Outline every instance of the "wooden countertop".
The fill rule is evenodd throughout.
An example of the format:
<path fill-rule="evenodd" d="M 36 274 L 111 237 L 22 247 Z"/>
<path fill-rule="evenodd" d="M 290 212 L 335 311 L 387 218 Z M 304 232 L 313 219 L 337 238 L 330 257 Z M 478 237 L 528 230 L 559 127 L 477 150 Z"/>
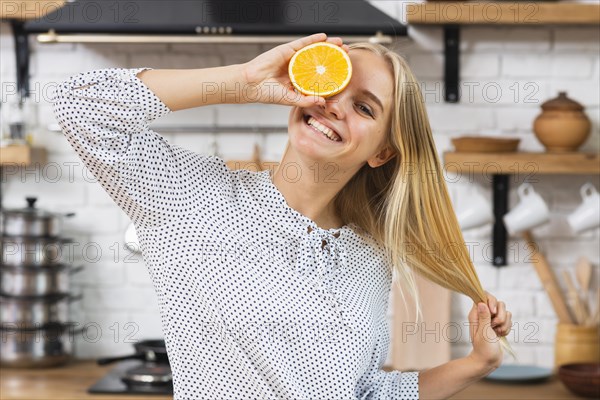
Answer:
<path fill-rule="evenodd" d="M 118 396 L 87 393 L 87 388 L 91 386 L 99 379 L 109 372 L 113 365 L 99 366 L 92 360 L 78 360 L 62 367 L 43 369 L 12 369 L 4 368 L 0 369 L 0 395 L 3 400 L 82 400 L 86 399 L 103 400 L 149 400 L 172 400 L 172 396 L 140 396 L 126 395 Z M 485 380 L 477 382 L 450 399 L 455 400 L 480 400 L 484 399 L 497 400 L 553 399 L 557 400 L 578 399 L 569 392 L 555 376 L 545 382 L 537 384 L 505 384 L 493 383 Z"/>

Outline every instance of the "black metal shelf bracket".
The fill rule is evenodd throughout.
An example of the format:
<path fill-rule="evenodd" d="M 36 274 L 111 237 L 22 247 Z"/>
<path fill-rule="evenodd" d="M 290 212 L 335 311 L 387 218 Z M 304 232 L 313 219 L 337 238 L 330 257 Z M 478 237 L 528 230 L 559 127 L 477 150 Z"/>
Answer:
<path fill-rule="evenodd" d="M 492 183 L 493 189 L 493 211 L 495 220 L 493 227 L 493 265 L 498 267 L 507 265 L 506 252 L 507 254 L 507 232 L 503 220 L 504 216 L 508 211 L 509 179 L 509 174 L 494 174 Z"/>
<path fill-rule="evenodd" d="M 16 84 L 20 102 L 22 103 L 29 94 L 29 74 L 30 50 L 29 46 L 28 35 L 25 31 L 24 26 L 25 22 L 21 20 L 11 19 L 10 22 L 12 29 L 15 42 L 16 74 Z"/>
<path fill-rule="evenodd" d="M 446 102 L 455 103 L 459 102 L 460 98 L 459 88 L 460 46 L 460 26 L 456 24 L 448 24 L 443 26 L 444 32 L 444 97 Z"/>

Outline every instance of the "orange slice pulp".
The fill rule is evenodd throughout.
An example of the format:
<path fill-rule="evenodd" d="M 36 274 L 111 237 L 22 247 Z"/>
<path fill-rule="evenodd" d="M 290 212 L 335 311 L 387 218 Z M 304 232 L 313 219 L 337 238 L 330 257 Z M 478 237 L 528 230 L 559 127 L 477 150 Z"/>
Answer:
<path fill-rule="evenodd" d="M 325 97 L 333 96 L 345 89 L 349 82 L 352 75 L 352 65 L 347 52 L 339 46 L 326 42 L 318 42 L 307 46 L 299 50 L 294 54 L 289 63 L 288 72 L 293 86 L 301 93 L 305 95 L 313 95 Z"/>

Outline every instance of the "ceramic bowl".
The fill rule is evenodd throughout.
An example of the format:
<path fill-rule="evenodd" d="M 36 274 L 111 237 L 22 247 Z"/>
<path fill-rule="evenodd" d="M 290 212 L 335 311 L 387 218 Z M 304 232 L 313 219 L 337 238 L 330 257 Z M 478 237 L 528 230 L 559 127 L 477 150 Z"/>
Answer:
<path fill-rule="evenodd" d="M 575 364 L 566 364 L 559 367 L 558 372 L 558 376 L 560 380 L 570 391 L 579 396 L 600 399 L 600 363 L 577 363 Z"/>

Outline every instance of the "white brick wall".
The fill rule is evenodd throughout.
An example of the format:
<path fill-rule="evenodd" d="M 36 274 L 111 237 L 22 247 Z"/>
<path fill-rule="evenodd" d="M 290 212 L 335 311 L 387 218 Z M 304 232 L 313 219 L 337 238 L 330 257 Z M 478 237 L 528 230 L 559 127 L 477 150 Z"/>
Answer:
<path fill-rule="evenodd" d="M 25 196 L 38 195 L 40 208 L 76 212 L 77 216 L 67 221 L 66 234 L 81 243 L 95 243 L 102 251 L 102 257 L 85 263 L 86 255 L 77 252 L 74 264 L 86 263 L 86 269 L 74 276 L 73 287 L 84 294 L 84 300 L 72 306 L 83 322 L 94 322 L 103 329 L 99 340 L 79 340 L 76 345 L 77 355 L 83 358 L 131 353 L 131 344 L 124 339 L 128 333 L 135 340 L 162 336 L 154 289 L 140 256 L 134 255 L 129 263 L 124 260 L 129 253 L 122 249 L 123 234 L 129 220 L 99 186 L 85 179 L 85 170 L 62 135 L 47 130 L 48 124 L 55 122 L 45 94 L 51 86 L 71 75 L 89 69 L 109 67 L 200 68 L 248 61 L 273 45 L 238 46 L 216 45 L 41 45 L 32 40 L 31 80 L 35 93 L 33 137 L 37 144 L 49 149 L 49 161 L 63 173 L 58 180 L 52 178 L 50 169 L 7 170 L 3 190 L 4 207 L 22 207 Z M 439 27 L 411 27 L 409 40 L 401 39 L 392 46 L 408 59 L 425 92 L 428 113 L 440 154 L 451 147 L 450 137 L 477 133 L 520 137 L 522 150 L 544 151 L 532 132 L 533 119 L 540 113 L 539 105 L 562 90 L 585 106 L 593 125 L 592 135 L 584 147 L 588 152 L 600 149 L 600 76 L 600 29 L 564 27 L 464 27 L 461 31 L 461 85 L 463 100 L 458 105 L 443 102 L 443 30 Z M 518 235 L 509 241 L 509 265 L 499 268 L 491 266 L 491 226 L 464 231 L 480 279 L 485 288 L 507 304 L 515 322 L 514 345 L 521 362 L 552 366 L 556 316 L 528 257 L 522 238 Z M 580 203 L 579 186 L 590 180 L 600 188 L 597 176 L 547 176 L 537 175 L 534 186 L 547 201 L 553 214 L 551 222 L 533 230 L 541 249 L 555 270 L 573 267 L 578 257 L 585 254 L 597 267 L 600 262 L 599 230 L 573 235 L 568 228 L 565 217 Z M 282 106 L 223 105 L 176 112 L 154 123 L 154 127 L 169 126 L 219 125 L 286 126 L 290 109 Z M 165 135 L 171 142 L 202 153 L 209 153 L 211 141 L 216 138 L 221 155 L 227 158 L 251 157 L 254 142 L 261 145 L 264 160 L 280 160 L 288 135 L 284 132 L 269 134 L 228 134 L 218 135 L 185 133 Z M 0 24 L 0 76 L 5 97 L 15 80 L 13 42 L 7 23 Z M 491 182 L 476 178 L 448 184 L 455 207 L 468 201 L 470 190 L 476 186 L 490 199 Z M 463 323 L 472 304 L 470 299 L 454 294 L 452 311 L 453 321 Z M 403 19 L 407 1 L 378 1 L 376 5 L 392 16 Z M 471 351 L 466 337 L 452 349 L 456 358 Z M 511 182 L 510 205 L 516 204 L 516 188 L 521 181 Z M 135 331 L 124 328 L 128 322 L 135 322 Z M 528 335 L 538 341 L 526 344 Z M 532 324 L 540 329 L 532 335 Z"/>

